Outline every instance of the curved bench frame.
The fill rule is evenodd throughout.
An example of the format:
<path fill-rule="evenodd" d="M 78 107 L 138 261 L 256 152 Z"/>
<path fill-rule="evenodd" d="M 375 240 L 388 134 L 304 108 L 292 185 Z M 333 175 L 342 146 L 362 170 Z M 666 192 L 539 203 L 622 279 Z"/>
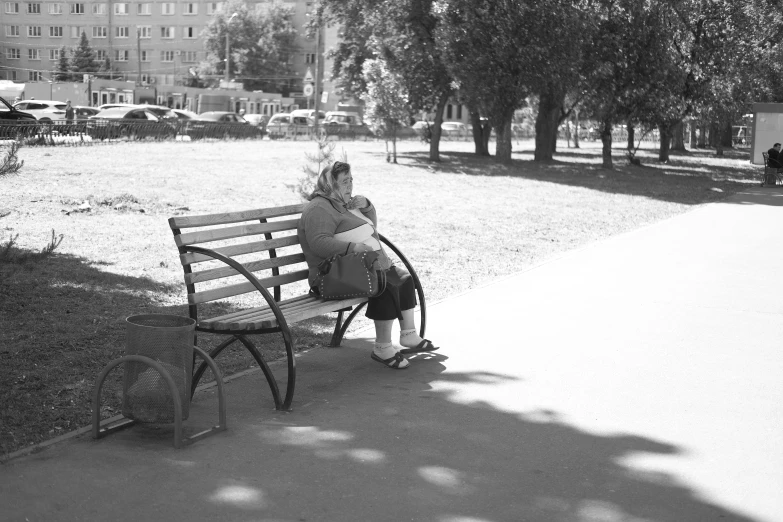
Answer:
<path fill-rule="evenodd" d="M 96 381 L 94 388 L 92 404 L 93 414 L 93 424 L 92 435 L 95 440 L 135 424 L 136 420 L 126 418 L 106 426 L 100 427 L 100 396 L 103 385 L 108 374 L 116 367 L 126 362 L 136 362 L 149 366 L 159 373 L 166 383 L 174 405 L 174 447 L 179 448 L 215 433 L 226 430 L 226 416 L 224 386 L 221 373 L 211 357 L 203 350 L 194 345 L 194 350 L 204 359 L 203 364 L 208 365 L 215 375 L 218 390 L 219 424 L 189 437 L 182 437 L 182 405 L 175 382 L 167 370 L 158 362 L 148 357 L 137 355 L 126 355 L 109 363 L 103 370 Z"/>
<path fill-rule="evenodd" d="M 220 261 L 231 267 L 248 280 L 260 293 L 273 313 L 277 322 L 278 327 L 247 330 L 218 329 L 199 327 L 196 306 L 189 307 L 191 316 L 196 322 L 196 330 L 207 333 L 218 334 L 226 334 L 232 336 L 210 351 L 209 355 L 213 360 L 226 348 L 238 340 L 243 344 L 259 365 L 269 385 L 276 410 L 290 410 L 294 395 L 296 380 L 296 370 L 293 340 L 287 321 L 277 302 L 280 298 L 280 286 L 274 286 L 274 298 L 270 293 L 259 281 L 257 277 L 238 262 L 213 250 L 197 246 L 189 245 L 181 247 L 181 252 L 199 253 Z M 282 333 L 287 359 L 287 383 L 285 397 L 281 400 L 278 384 L 269 366 L 253 342 L 247 339 L 246 335 L 274 333 Z M 422 286 L 414 269 L 402 252 L 385 237 L 379 234 L 381 241 L 389 247 L 399 258 L 413 278 L 419 302 L 420 320 L 420 336 L 424 338 L 426 329 L 426 304 Z M 357 314 L 367 303 L 366 301 L 356 307 L 343 322 L 343 313 L 351 308 L 335 310 L 338 314 L 334 331 L 330 344 L 331 348 L 339 346 L 346 331 Z M 206 364 L 202 363 L 193 374 L 191 396 L 194 392 L 206 368 Z M 270 259 L 276 256 L 276 249 L 269 249 Z M 272 274 L 277 275 L 278 270 L 274 268 Z"/>

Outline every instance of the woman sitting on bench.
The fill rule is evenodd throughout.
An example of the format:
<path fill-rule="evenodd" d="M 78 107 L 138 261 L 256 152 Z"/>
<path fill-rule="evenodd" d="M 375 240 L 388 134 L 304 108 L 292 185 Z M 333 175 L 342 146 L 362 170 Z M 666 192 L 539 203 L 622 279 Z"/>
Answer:
<path fill-rule="evenodd" d="M 337 254 L 346 254 L 352 252 L 379 251 L 379 269 L 386 271 L 386 288 L 380 295 L 369 299 L 365 316 L 375 322 L 376 338 L 371 358 L 393 369 L 408 368 L 409 362 L 403 355 L 438 350 L 429 340 L 420 338 L 416 330 L 414 309 L 417 304 L 414 281 L 408 272 L 395 266 L 383 250 L 376 230 L 377 222 L 375 206 L 364 196 L 352 196 L 353 185 L 350 164 L 339 161 L 321 171 L 316 187 L 303 211 L 298 229 L 298 237 L 310 271 L 309 282 L 314 292 L 319 292 L 315 283 L 319 263 Z M 400 321 L 400 349 L 394 346 L 391 339 L 391 332 L 394 318 Z"/>

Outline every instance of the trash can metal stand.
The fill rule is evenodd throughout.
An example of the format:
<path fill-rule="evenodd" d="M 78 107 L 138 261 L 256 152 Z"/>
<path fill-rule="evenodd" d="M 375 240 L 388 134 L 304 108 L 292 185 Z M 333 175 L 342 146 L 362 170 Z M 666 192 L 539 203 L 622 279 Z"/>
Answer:
<path fill-rule="evenodd" d="M 96 381 L 93 399 L 93 437 L 97 439 L 138 422 L 147 423 L 174 423 L 174 446 L 178 448 L 212 434 L 226 429 L 225 403 L 222 378 L 218 368 L 208 354 L 193 344 L 195 321 L 190 318 L 172 315 L 150 314 L 127 317 L 126 355 L 110 363 L 104 369 Z M 218 390 L 219 414 L 219 424 L 187 438 L 182 436 L 182 423 L 189 415 L 191 386 L 194 352 L 203 358 L 215 376 Z M 124 364 L 122 415 L 126 418 L 101 428 L 100 423 L 100 393 L 106 377 L 119 364 Z"/>

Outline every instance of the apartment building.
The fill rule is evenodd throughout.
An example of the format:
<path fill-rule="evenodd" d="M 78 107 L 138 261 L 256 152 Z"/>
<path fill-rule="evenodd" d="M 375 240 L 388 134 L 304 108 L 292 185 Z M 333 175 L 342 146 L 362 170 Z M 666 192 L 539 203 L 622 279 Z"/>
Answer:
<path fill-rule="evenodd" d="M 86 34 L 99 62 L 108 57 L 122 79 L 149 85 L 182 85 L 197 65 L 206 58 L 201 33 L 213 16 L 224 9 L 224 2 L 198 1 L 122 1 L 100 0 L 0 1 L 0 49 L 0 78 L 20 82 L 50 81 L 58 62 L 62 46 L 72 49 L 78 45 L 82 31 Z M 315 73 L 316 39 L 304 37 L 304 27 L 313 2 L 302 0 L 282 0 L 293 10 L 292 23 L 301 31 L 289 64 L 292 71 L 289 81 L 292 92 L 301 92 L 308 68 Z M 251 8 L 261 11 L 267 8 L 270 0 L 247 0 Z"/>

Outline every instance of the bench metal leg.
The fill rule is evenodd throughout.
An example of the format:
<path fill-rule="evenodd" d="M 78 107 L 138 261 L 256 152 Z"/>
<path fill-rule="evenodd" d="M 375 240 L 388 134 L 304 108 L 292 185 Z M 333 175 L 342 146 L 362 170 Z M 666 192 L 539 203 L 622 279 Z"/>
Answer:
<path fill-rule="evenodd" d="M 275 378 L 270 368 L 254 344 L 244 336 L 236 336 L 252 355 L 261 368 L 268 383 L 271 391 L 276 409 L 281 410 L 281 402 L 279 389 Z"/>
<path fill-rule="evenodd" d="M 343 324 L 341 326 L 341 322 L 343 311 L 340 310 L 334 332 L 329 347 L 339 347 L 346 332 L 351 323 L 356 316 L 367 304 L 367 301 L 358 305 L 349 315 Z"/>
<path fill-rule="evenodd" d="M 192 379 L 191 394 L 191 398 L 192 398 L 200 380 L 208 366 L 205 359 L 199 366 L 193 375 Z M 215 348 L 209 353 L 209 357 L 213 360 L 227 347 L 239 339 L 235 336 L 232 336 Z M 195 360 L 195 353 L 194 358 Z"/>

